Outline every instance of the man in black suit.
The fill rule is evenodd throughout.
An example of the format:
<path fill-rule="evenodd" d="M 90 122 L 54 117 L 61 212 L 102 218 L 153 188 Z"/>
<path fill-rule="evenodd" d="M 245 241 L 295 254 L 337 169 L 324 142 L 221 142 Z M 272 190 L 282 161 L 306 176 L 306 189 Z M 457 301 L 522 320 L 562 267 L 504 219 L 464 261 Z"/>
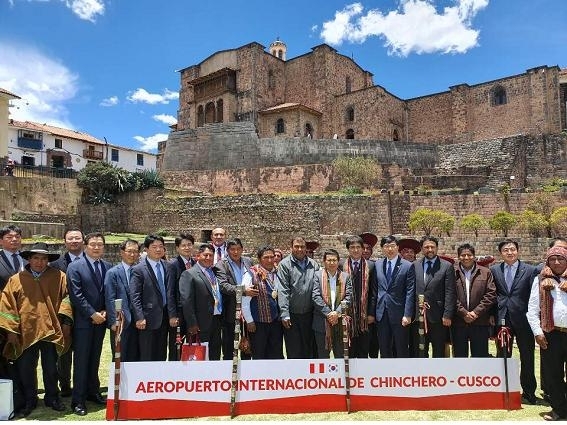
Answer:
<path fill-rule="evenodd" d="M 197 264 L 189 270 L 184 271 L 181 275 L 179 286 L 181 302 L 183 309 L 183 315 L 186 322 L 189 336 L 198 335 L 201 341 L 208 342 L 209 360 L 220 360 L 221 350 L 222 296 L 216 275 L 213 270 L 214 248 L 212 244 L 202 244 L 199 248 Z"/>
<path fill-rule="evenodd" d="M 194 240 L 193 234 L 185 233 L 180 233 L 175 239 L 175 244 L 178 255 L 168 262 L 168 284 L 173 294 L 177 312 L 176 317 L 178 318 L 181 335 L 186 335 L 187 327 L 183 317 L 182 308 L 179 293 L 179 280 L 182 272 L 189 269 L 194 266 L 196 262 L 193 258 Z M 177 360 L 176 331 L 176 327 L 169 327 L 168 348 L 169 352 L 168 357 L 169 361 Z"/>
<path fill-rule="evenodd" d="M 534 359 L 535 342 L 533 334 L 526 316 L 532 283 L 536 274 L 535 267 L 519 260 L 519 246 L 517 242 L 509 238 L 499 243 L 498 248 L 503 261 L 499 264 L 490 267 L 496 285 L 497 299 L 497 326 L 501 328 L 502 320 L 510 330 L 512 338 L 509 344 L 508 358 L 510 357 L 514 338 L 516 338 L 517 345 L 519 350 L 521 366 L 520 375 L 520 382 L 523 390 L 522 399 L 525 404 L 537 404 L 535 393 L 537 385 L 534 367 L 535 357 Z"/>
<path fill-rule="evenodd" d="M 0 229 L 0 238 L 2 241 L 2 248 L 0 251 L 0 291 L 2 290 L 11 276 L 22 271 L 27 263 L 27 261 L 21 257 L 19 252 L 21 248 L 21 236 L 22 230 L 17 226 L 11 224 Z"/>
<path fill-rule="evenodd" d="M 242 285 L 242 278 L 252 265 L 249 257 L 242 256 L 243 250 L 241 239 L 235 238 L 227 241 L 227 256 L 223 258 L 214 266 L 221 289 L 223 304 L 223 319 L 221 329 L 222 348 L 224 360 L 230 360 L 233 358 L 236 315 L 236 287 Z M 250 355 L 241 352 L 242 359 L 250 359 Z"/>
<path fill-rule="evenodd" d="M 226 231 L 223 227 L 218 227 L 213 229 L 211 234 L 212 244 L 214 248 L 215 255 L 213 260 L 215 264 L 219 262 L 222 258 L 226 257 L 227 253 L 226 238 Z"/>
<path fill-rule="evenodd" d="M 147 254 L 143 260 L 132 268 L 132 276 L 130 280 L 129 287 L 133 319 L 139 332 L 140 361 L 165 361 L 167 357 L 167 339 L 169 326 L 177 326 L 178 322 L 175 298 L 172 289 L 168 288 L 167 263 L 162 259 L 165 252 L 164 238 L 160 236 L 151 234 L 144 239 L 144 244 Z"/>
<path fill-rule="evenodd" d="M 85 401 L 89 400 L 97 404 L 103 405 L 107 402 L 100 392 L 100 380 L 98 374 L 103 343 L 106 330 L 106 311 L 104 295 L 104 281 L 107 270 L 111 268 L 112 264 L 102 259 L 104 252 L 105 240 L 103 234 L 97 232 L 85 235 L 85 249 L 84 256 L 69 264 L 66 273 L 68 290 L 73 308 L 74 323 L 73 328 L 74 354 L 73 373 L 72 409 L 78 416 L 85 416 L 87 413 Z"/>
<path fill-rule="evenodd" d="M 436 358 L 445 357 L 445 346 L 448 329 L 451 325 L 456 306 L 455 272 L 452 264 L 438 256 L 438 239 L 432 236 L 424 236 L 420 242 L 423 258 L 414 262 L 416 286 L 416 300 L 419 295 L 423 295 L 428 307 L 424 310 L 426 315 L 428 333 L 426 334 L 425 357 L 429 357 L 429 343 L 432 347 L 432 356 Z M 417 319 L 411 326 L 413 352 L 411 357 L 419 357 L 419 324 Z M 416 301 L 416 316 L 420 313 Z"/>
<path fill-rule="evenodd" d="M 340 269 L 346 272 L 351 276 L 352 284 L 352 301 L 349 307 L 349 313 L 352 318 L 352 334 L 350 350 L 350 358 L 368 358 L 370 350 L 370 341 L 371 333 L 375 332 L 374 313 L 372 309 L 372 288 L 375 284 L 376 275 L 375 270 L 375 263 L 370 260 L 366 260 L 362 257 L 363 249 L 363 238 L 357 236 L 349 236 L 346 241 L 346 245 L 349 255 L 340 265 Z"/>
<path fill-rule="evenodd" d="M 77 228 L 70 228 L 65 231 L 64 237 L 64 241 L 67 252 L 55 261 L 49 264 L 50 266 L 66 273 L 69 264 L 75 260 L 82 257 L 84 245 L 84 236 L 81 230 Z M 72 342 L 70 348 L 62 355 L 58 359 L 57 365 L 59 385 L 61 390 L 60 395 L 63 397 L 69 397 L 71 394 L 71 376 L 72 360 L 73 346 Z M 67 324 L 72 326 L 72 322 Z"/>
<path fill-rule="evenodd" d="M 415 270 L 413 264 L 401 257 L 398 251 L 398 240 L 391 235 L 381 239 L 380 245 L 386 258 L 376 261 L 376 278 L 371 297 L 372 309 L 375 313 L 376 327 L 381 358 L 390 358 L 394 357 L 403 358 L 409 357 L 409 329 L 415 309 Z"/>

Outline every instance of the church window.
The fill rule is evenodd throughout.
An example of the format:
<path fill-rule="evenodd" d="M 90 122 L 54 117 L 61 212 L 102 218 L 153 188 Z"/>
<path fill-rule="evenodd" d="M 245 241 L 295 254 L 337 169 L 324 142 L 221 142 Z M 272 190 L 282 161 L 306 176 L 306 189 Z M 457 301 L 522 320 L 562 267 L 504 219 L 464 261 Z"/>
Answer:
<path fill-rule="evenodd" d="M 285 133 L 285 127 L 284 120 L 281 118 L 277 120 L 276 125 L 276 134 L 281 134 Z"/>
<path fill-rule="evenodd" d="M 354 139 L 354 131 L 353 129 L 349 129 L 346 132 L 346 134 L 345 138 L 348 139 Z"/>
<path fill-rule="evenodd" d="M 211 123 L 215 122 L 215 106 L 213 102 L 210 102 L 206 104 L 205 109 L 205 123 Z"/>
<path fill-rule="evenodd" d="M 353 122 L 354 120 L 354 108 L 352 107 L 348 107 L 346 111 L 346 120 L 349 122 Z"/>
<path fill-rule="evenodd" d="M 507 104 L 507 94 L 505 89 L 501 86 L 498 86 L 493 89 L 492 104 L 494 106 L 502 105 Z"/>
<path fill-rule="evenodd" d="M 352 87 L 351 88 L 352 84 L 351 79 L 348 75 L 345 80 L 345 84 L 346 94 L 351 93 Z"/>
<path fill-rule="evenodd" d="M 399 134 L 397 129 L 394 129 L 393 132 L 393 141 L 399 141 L 400 139 Z"/>

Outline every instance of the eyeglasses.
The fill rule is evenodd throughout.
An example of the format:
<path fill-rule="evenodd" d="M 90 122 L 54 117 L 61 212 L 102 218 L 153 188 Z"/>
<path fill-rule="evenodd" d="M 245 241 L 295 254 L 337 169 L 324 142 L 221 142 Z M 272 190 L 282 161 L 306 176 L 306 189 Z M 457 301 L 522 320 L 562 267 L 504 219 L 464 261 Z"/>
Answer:
<path fill-rule="evenodd" d="M 104 247 L 104 243 L 88 243 L 87 246 L 93 248 L 99 248 Z"/>

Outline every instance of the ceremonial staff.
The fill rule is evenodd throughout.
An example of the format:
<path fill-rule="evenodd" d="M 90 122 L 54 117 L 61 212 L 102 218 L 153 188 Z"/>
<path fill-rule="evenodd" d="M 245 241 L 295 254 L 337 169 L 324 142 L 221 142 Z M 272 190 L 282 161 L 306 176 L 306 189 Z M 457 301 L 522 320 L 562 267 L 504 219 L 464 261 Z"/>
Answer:
<path fill-rule="evenodd" d="M 510 411 L 509 400 L 510 397 L 509 392 L 509 379 L 508 372 L 507 361 L 509 346 L 510 334 L 509 330 L 505 325 L 505 319 L 501 319 L 501 327 L 498 333 L 497 338 L 503 353 L 504 364 L 505 384 L 505 408 Z"/>
<path fill-rule="evenodd" d="M 175 343 L 176 347 L 177 361 L 179 361 L 181 360 L 181 356 L 182 340 L 180 326 L 177 326 L 176 329 L 176 336 Z"/>
<path fill-rule="evenodd" d="M 348 325 L 347 304 L 346 300 L 342 300 L 341 303 L 342 328 L 343 334 L 343 344 L 344 366 L 344 372 L 346 393 L 346 397 L 347 413 L 350 413 L 350 387 L 349 354 L 349 346 L 350 342 Z"/>
<path fill-rule="evenodd" d="M 426 305 L 425 300 L 423 294 L 419 294 L 418 297 L 419 319 L 418 317 L 419 325 L 418 331 L 419 339 L 419 357 L 421 358 L 425 357 L 425 351 L 426 340 L 425 335 L 427 331 L 426 315 L 425 310 L 426 312 Z"/>
<path fill-rule="evenodd" d="M 235 418 L 236 414 L 235 410 L 238 379 L 239 352 L 240 332 L 240 326 L 241 306 L 243 286 L 237 284 L 236 289 L 236 305 L 235 322 L 234 341 L 233 356 L 232 379 L 230 413 L 231 418 Z"/>
<path fill-rule="evenodd" d="M 119 407 L 120 374 L 121 370 L 121 335 L 123 323 L 122 299 L 115 299 L 114 303 L 116 314 L 115 346 L 115 356 L 114 361 L 115 365 L 114 378 L 114 402 L 113 406 L 114 418 L 115 422 L 118 419 Z"/>

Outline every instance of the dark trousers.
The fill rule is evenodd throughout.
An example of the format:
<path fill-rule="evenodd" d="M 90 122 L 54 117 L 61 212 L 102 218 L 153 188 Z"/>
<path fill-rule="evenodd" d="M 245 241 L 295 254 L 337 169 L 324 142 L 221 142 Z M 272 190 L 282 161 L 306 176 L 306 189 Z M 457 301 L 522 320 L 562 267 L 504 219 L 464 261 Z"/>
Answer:
<path fill-rule="evenodd" d="M 269 323 L 265 323 L 255 322 L 256 328 L 256 332 L 252 333 L 253 332 L 248 333 L 252 349 L 252 357 L 255 359 L 283 359 L 283 327 L 280 321 L 278 320 Z"/>
<path fill-rule="evenodd" d="M 209 360 L 220 360 L 221 354 L 221 335 L 222 319 L 220 315 L 214 315 L 212 319 L 211 326 L 208 331 L 209 332 L 200 331 L 199 334 L 201 341 L 208 342 L 208 346 Z"/>
<path fill-rule="evenodd" d="M 121 335 L 121 343 L 120 341 L 121 349 L 121 362 L 132 362 L 139 361 L 140 357 L 139 350 L 138 331 L 135 326 L 135 323 L 130 323 L 128 327 L 123 328 Z M 116 332 L 110 330 L 110 343 L 113 361 L 115 358 Z"/>
<path fill-rule="evenodd" d="M 405 358 L 409 357 L 409 327 L 402 327 L 401 320 L 397 323 L 392 323 L 386 310 L 381 318 L 376 325 L 376 331 L 381 359 L 382 358 Z"/>
<path fill-rule="evenodd" d="M 171 325 L 168 329 L 168 361 L 177 361 L 178 359 L 176 339 L 177 339 L 177 327 L 171 327 Z M 178 315 L 179 320 L 180 334 L 182 338 L 186 334 L 187 330 L 186 323 L 182 316 L 183 315 Z"/>
<path fill-rule="evenodd" d="M 371 358 L 378 358 L 379 348 L 379 340 L 377 331 L 377 327 L 376 323 L 373 323 L 368 325 L 369 337 L 369 349 L 368 356 Z"/>
<path fill-rule="evenodd" d="M 44 403 L 49 404 L 58 398 L 59 392 L 57 381 L 57 353 L 55 344 L 45 341 L 39 341 L 34 344 L 23 351 L 22 355 L 15 362 L 25 400 L 27 405 L 36 406 L 38 392 L 37 369 L 39 357 L 41 352 L 41 360 L 43 379 L 45 390 Z"/>
<path fill-rule="evenodd" d="M 331 343 L 331 347 L 327 348 L 325 347 L 326 341 L 326 333 L 322 332 L 314 331 L 316 345 L 317 351 L 317 358 L 324 359 L 330 358 L 330 353 L 332 350 L 334 358 L 344 358 L 344 348 L 342 334 L 342 325 L 339 321 L 339 323 L 331 328 L 332 336 Z"/>
<path fill-rule="evenodd" d="M 165 361 L 167 357 L 167 341 L 169 326 L 169 321 L 168 314 L 165 308 L 164 309 L 161 324 L 157 329 L 149 329 L 139 330 L 138 333 L 140 361 Z"/>
<path fill-rule="evenodd" d="M 552 409 L 562 418 L 567 418 L 567 398 L 565 383 L 565 363 L 567 360 L 567 333 L 554 330 L 554 331 L 545 334 L 548 345 L 547 349 L 541 351 L 541 356 L 542 371 L 545 376 L 547 391 L 550 398 Z"/>
<path fill-rule="evenodd" d="M 61 390 L 69 390 L 71 387 L 71 371 L 72 367 L 73 347 L 72 343 L 67 352 L 59 357 L 57 361 L 57 365 L 58 379 Z"/>
<path fill-rule="evenodd" d="M 535 391 L 537 387 L 537 382 L 535 376 L 535 342 L 533 333 L 526 320 L 523 326 L 510 326 L 511 336 L 508 348 L 508 357 L 511 357 L 514 339 L 516 339 L 520 357 L 520 381 L 522 388 L 523 394 L 530 396 L 535 395 Z M 499 357 L 502 357 L 502 350 L 498 344 L 497 346 L 497 353 Z M 506 323 L 512 323 L 508 319 Z"/>
<path fill-rule="evenodd" d="M 431 345 L 433 358 L 441 358 L 445 357 L 445 346 L 447 338 L 447 329 L 441 322 L 437 323 L 432 323 L 428 321 L 427 324 L 428 331 L 425 335 L 425 358 L 429 357 L 429 345 Z M 411 353 L 411 357 L 419 358 L 421 356 L 419 352 L 419 322 L 417 320 L 411 324 L 411 333 L 413 353 Z"/>
<path fill-rule="evenodd" d="M 476 358 L 484 358 L 489 357 L 488 345 L 490 330 L 490 326 L 476 325 L 466 325 L 464 326 L 452 326 L 451 328 L 453 349 L 453 356 L 461 358 L 462 357 L 466 358 L 469 357 L 469 344 L 470 346 L 470 356 Z"/>
<path fill-rule="evenodd" d="M 370 335 L 369 331 L 364 331 L 366 332 L 362 332 L 356 336 L 351 336 L 351 343 L 349 351 L 349 358 L 368 358 L 369 353 Z"/>
<path fill-rule="evenodd" d="M 313 358 L 314 352 L 314 336 L 312 328 L 312 312 L 300 314 L 290 313 L 291 327 L 288 329 L 284 329 L 284 336 L 287 358 L 290 359 L 306 359 Z"/>
<path fill-rule="evenodd" d="M 103 342 L 106 330 L 105 324 L 93 325 L 88 328 L 73 328 L 74 350 L 73 375 L 72 405 L 84 404 L 87 396 L 96 394 L 100 392 L 100 380 L 98 375 Z"/>
<path fill-rule="evenodd" d="M 223 360 L 232 360 L 234 353 L 234 340 L 235 336 L 236 326 L 235 322 L 230 322 L 223 319 L 221 327 L 221 334 L 222 356 Z M 251 355 L 246 353 L 240 352 L 240 356 L 241 360 L 247 360 L 251 359 Z M 240 331 L 240 335 L 243 335 L 244 327 L 239 320 Z"/>

